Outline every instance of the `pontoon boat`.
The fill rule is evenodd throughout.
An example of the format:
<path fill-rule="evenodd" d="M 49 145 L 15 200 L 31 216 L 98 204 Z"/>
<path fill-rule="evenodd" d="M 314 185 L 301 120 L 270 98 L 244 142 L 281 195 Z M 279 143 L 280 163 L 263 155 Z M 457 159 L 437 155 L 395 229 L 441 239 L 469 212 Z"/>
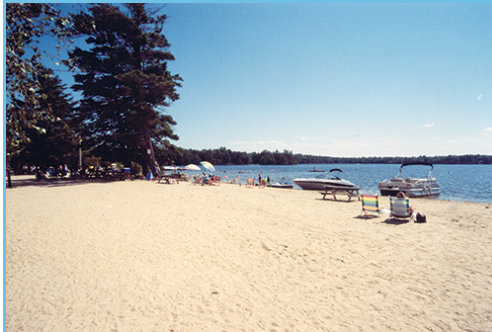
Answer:
<path fill-rule="evenodd" d="M 400 191 L 405 193 L 409 197 L 418 197 L 438 195 L 442 192 L 440 186 L 432 176 L 433 164 L 424 162 L 410 162 L 408 163 L 403 163 L 400 167 L 398 174 L 391 179 L 383 180 L 385 181 L 379 183 L 379 189 L 382 196 L 395 196 Z M 407 166 L 413 166 L 415 165 L 431 166 L 431 168 L 429 173 L 426 178 L 415 178 L 409 177 L 405 179 L 402 175 L 402 169 Z"/>

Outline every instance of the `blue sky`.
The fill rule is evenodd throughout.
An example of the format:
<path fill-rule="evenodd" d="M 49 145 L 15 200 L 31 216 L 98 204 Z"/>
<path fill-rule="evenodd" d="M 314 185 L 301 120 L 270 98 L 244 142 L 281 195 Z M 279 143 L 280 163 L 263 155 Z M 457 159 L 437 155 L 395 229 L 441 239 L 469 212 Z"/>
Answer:
<path fill-rule="evenodd" d="M 170 64 L 171 71 L 184 79 L 182 88 L 178 90 L 181 98 L 166 111 L 178 122 L 174 129 L 181 139 L 174 144 L 184 148 L 201 149 L 225 147 L 237 151 L 288 150 L 297 153 L 330 156 L 405 156 L 463 154 L 492 154 L 492 4 L 267 4 L 261 3 L 239 4 L 191 4 L 171 3 L 165 5 L 164 12 L 169 16 L 164 31 L 176 60 Z"/>
<path fill-rule="evenodd" d="M 184 79 L 179 99 L 168 111 L 178 123 L 174 130 L 180 137 L 179 146 L 196 149 L 225 147 L 238 151 L 288 150 L 298 153 L 335 156 L 407 156 L 461 154 L 492 154 L 492 6 L 488 4 L 206 4 L 186 4 L 170 3 L 163 9 L 169 18 L 164 31 L 176 60 L 170 68 Z"/>

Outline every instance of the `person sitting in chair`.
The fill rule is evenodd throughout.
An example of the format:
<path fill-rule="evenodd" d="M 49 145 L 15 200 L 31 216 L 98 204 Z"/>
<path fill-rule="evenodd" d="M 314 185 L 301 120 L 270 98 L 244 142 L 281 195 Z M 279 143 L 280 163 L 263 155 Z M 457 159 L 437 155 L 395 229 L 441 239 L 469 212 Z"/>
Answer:
<path fill-rule="evenodd" d="M 397 193 L 396 197 L 399 199 L 403 199 L 408 198 L 404 192 L 401 191 Z M 409 211 L 412 216 L 413 216 L 414 210 L 411 204 L 409 207 Z"/>

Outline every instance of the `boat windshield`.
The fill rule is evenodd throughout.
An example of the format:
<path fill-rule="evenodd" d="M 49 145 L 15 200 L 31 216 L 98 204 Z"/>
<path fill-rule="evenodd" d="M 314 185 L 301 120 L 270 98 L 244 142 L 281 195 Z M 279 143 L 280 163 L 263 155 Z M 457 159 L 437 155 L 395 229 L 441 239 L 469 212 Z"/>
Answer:
<path fill-rule="evenodd" d="M 399 178 L 423 178 L 421 171 L 422 169 L 418 167 L 414 167 L 408 168 L 405 169 L 405 176 L 401 175 L 403 174 L 403 168 L 409 166 L 426 166 L 431 167 L 429 172 L 427 175 L 428 180 L 432 176 L 433 164 L 424 162 L 408 162 L 410 163 L 405 163 L 401 165 L 398 173 L 396 177 Z"/>
<path fill-rule="evenodd" d="M 322 174 L 317 176 L 316 178 L 319 179 L 330 179 L 341 180 L 340 175 L 343 171 L 339 169 L 332 169 L 326 174 Z"/>

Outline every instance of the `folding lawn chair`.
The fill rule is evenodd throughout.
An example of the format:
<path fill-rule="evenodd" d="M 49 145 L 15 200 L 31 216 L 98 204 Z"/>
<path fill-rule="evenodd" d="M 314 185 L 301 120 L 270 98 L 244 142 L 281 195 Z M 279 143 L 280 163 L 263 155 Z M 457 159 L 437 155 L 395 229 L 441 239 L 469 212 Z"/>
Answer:
<path fill-rule="evenodd" d="M 379 198 L 378 196 L 370 195 L 361 195 L 362 207 L 361 215 L 363 214 L 367 216 L 369 214 L 377 214 L 379 217 L 381 211 L 379 207 Z"/>
<path fill-rule="evenodd" d="M 391 209 L 390 218 L 397 219 L 405 219 L 409 222 L 412 218 L 412 214 L 410 211 L 410 203 L 408 198 L 398 198 L 390 197 L 390 203 Z"/>

